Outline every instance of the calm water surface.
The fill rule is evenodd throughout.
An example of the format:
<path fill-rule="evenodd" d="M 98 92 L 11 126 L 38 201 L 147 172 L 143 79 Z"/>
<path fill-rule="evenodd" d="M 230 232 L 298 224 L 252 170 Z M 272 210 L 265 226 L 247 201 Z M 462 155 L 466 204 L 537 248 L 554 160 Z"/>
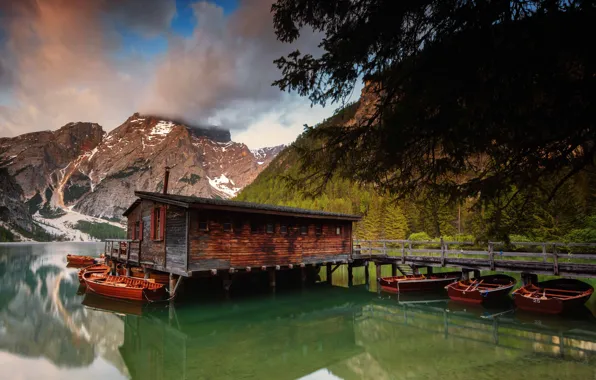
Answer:
<path fill-rule="evenodd" d="M 316 286 L 303 291 L 279 291 L 275 296 L 267 294 L 180 303 L 170 310 L 166 305 L 142 308 L 139 304 L 81 295 L 75 269 L 66 268 L 65 253 L 100 254 L 103 244 L 53 243 L 45 244 L 0 245 L 0 379 L 11 379 L 293 379 L 596 379 L 596 299 L 590 300 L 587 308 L 571 317 L 562 318 L 516 313 L 506 307 L 492 310 L 459 306 L 437 295 L 420 298 L 393 298 L 359 286 L 345 288 L 345 273 L 338 270 L 334 278 L 335 287 Z M 356 284 L 363 282 L 363 274 L 361 268 L 356 273 Z"/>

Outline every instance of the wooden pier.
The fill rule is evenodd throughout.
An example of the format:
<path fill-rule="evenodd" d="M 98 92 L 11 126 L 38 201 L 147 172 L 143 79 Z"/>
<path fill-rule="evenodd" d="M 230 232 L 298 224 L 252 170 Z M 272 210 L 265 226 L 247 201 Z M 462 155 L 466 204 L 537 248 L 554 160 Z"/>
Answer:
<path fill-rule="evenodd" d="M 472 242 L 389 240 L 355 240 L 352 258 L 352 265 L 359 266 L 373 262 L 378 267 L 389 263 L 394 273 L 399 271 L 405 274 L 415 272 L 424 267 L 431 271 L 433 267 L 460 267 L 464 272 L 481 271 L 492 271 L 515 272 L 572 277 L 596 278 L 596 243 L 526 242 L 512 242 L 508 244 L 501 242 L 489 242 L 486 248 L 480 248 Z M 512 247 L 516 250 L 508 249 Z"/>

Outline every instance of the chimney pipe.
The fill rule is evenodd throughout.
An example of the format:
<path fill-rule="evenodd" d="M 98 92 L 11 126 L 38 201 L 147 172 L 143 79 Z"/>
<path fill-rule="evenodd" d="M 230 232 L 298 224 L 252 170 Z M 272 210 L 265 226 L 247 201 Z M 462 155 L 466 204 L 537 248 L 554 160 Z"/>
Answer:
<path fill-rule="evenodd" d="M 167 194 L 168 189 L 168 185 L 170 168 L 171 167 L 167 166 L 165 168 L 165 173 L 163 187 L 163 194 Z"/>

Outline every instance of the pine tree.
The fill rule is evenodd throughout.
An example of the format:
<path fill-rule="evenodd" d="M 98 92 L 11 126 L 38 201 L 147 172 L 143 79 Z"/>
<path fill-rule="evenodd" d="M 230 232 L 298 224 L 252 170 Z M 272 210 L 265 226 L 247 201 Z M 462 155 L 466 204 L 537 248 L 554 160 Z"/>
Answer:
<path fill-rule="evenodd" d="M 386 201 L 385 210 L 383 217 L 383 235 L 384 239 L 393 240 L 398 240 L 405 239 L 409 233 L 407 220 L 400 206 L 394 201 Z"/>

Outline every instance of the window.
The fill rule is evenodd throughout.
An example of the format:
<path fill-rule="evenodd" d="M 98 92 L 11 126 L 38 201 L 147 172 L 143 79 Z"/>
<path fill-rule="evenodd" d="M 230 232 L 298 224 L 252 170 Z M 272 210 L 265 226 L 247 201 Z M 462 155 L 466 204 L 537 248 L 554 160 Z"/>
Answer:
<path fill-rule="evenodd" d="M 268 234 L 274 233 L 274 224 L 272 223 L 268 223 L 266 226 L 266 233 L 270 233 Z"/>
<path fill-rule="evenodd" d="M 300 231 L 302 235 L 307 235 L 308 233 L 308 227 L 307 225 L 303 225 L 300 227 Z"/>
<path fill-rule="evenodd" d="M 280 233 L 283 234 L 287 234 L 288 230 L 288 227 L 285 225 L 280 225 Z"/>
<path fill-rule="evenodd" d="M 239 233 L 241 233 L 243 230 L 243 224 L 242 220 L 236 220 L 235 219 L 233 229 L 234 227 L 234 232 Z"/>
<path fill-rule="evenodd" d="M 315 224 L 315 231 L 316 235 L 322 235 L 323 229 L 322 225 L 321 224 L 317 224 L 316 226 Z"/>
<path fill-rule="evenodd" d="M 336 230 L 336 235 L 341 235 L 342 233 L 342 227 L 340 226 L 336 226 L 335 232 Z"/>
<path fill-rule="evenodd" d="M 155 207 L 151 215 L 151 236 L 152 240 L 163 240 L 164 236 L 165 226 L 165 215 L 166 207 Z"/>
<path fill-rule="evenodd" d="M 223 231 L 226 232 L 230 232 L 232 229 L 232 224 L 231 220 L 227 219 L 229 220 L 225 220 L 223 224 Z"/>
<path fill-rule="evenodd" d="M 137 221 L 135 222 L 134 222 L 132 230 L 132 240 L 142 240 L 142 223 L 141 221 Z"/>
<path fill-rule="evenodd" d="M 208 221 L 202 220 L 200 221 L 199 222 L 199 231 L 208 231 L 209 229 L 208 225 Z"/>
<path fill-rule="evenodd" d="M 259 224 L 255 222 L 251 222 L 251 233 L 258 233 L 259 231 Z"/>

